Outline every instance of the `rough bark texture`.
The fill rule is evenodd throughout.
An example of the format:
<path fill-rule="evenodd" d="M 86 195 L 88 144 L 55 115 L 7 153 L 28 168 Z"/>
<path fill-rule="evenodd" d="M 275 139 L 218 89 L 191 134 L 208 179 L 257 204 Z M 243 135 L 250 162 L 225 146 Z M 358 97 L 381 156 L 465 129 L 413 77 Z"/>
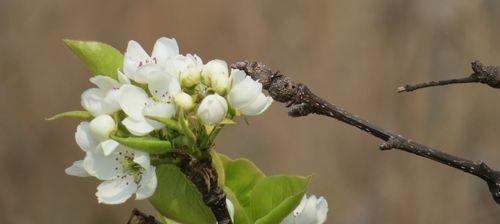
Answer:
<path fill-rule="evenodd" d="M 218 224 L 232 224 L 231 218 L 226 205 L 226 195 L 222 188 L 218 184 L 218 175 L 216 170 L 212 164 L 210 157 L 205 157 L 208 159 L 200 160 L 196 159 L 186 154 L 181 153 L 177 155 L 182 161 L 179 166 L 181 170 L 186 176 L 197 188 L 202 195 L 204 203 L 210 208 L 216 219 Z M 134 209 L 130 218 L 127 224 L 160 224 L 161 222 L 157 221 L 153 216 L 149 216 L 135 209 Z M 189 211 L 186 212 L 189 216 Z"/>
<path fill-rule="evenodd" d="M 232 224 L 232 223 L 226 204 L 226 195 L 223 189 L 219 187 L 217 182 L 218 178 L 217 170 L 213 166 L 211 160 L 199 160 L 189 157 L 189 159 L 184 159 L 180 167 L 182 171 L 193 183 L 198 189 L 202 194 L 204 203 L 210 208 L 216 219 L 219 224 Z"/>
<path fill-rule="evenodd" d="M 473 73 L 466 77 L 462 78 L 445 80 L 425 82 L 411 85 L 407 85 L 397 88 L 397 92 L 410 92 L 418 89 L 436 86 L 441 86 L 453 84 L 468 83 L 480 83 L 485 84 L 493 88 L 500 88 L 500 75 L 499 68 L 495 66 L 487 66 L 478 61 L 472 61 L 471 65 Z"/>
<path fill-rule="evenodd" d="M 443 164 L 466 172 L 483 179 L 487 184 L 494 200 L 500 205 L 500 172 L 491 168 L 482 162 L 477 162 L 451 155 L 412 141 L 402 136 L 378 127 L 373 124 L 330 103 L 311 92 L 307 86 L 303 84 L 294 82 L 289 78 L 279 72 L 273 72 L 261 62 L 255 62 L 243 61 L 232 64 L 232 67 L 243 70 L 254 79 L 262 83 L 264 89 L 268 90 L 270 96 L 275 100 L 279 102 L 285 103 L 288 108 L 288 114 L 293 117 L 307 116 L 312 113 L 331 117 L 358 128 L 384 141 L 379 147 L 382 150 L 399 149 Z M 478 62 L 473 62 L 472 65 L 474 72 L 471 76 L 478 82 L 485 83 L 495 88 L 500 88 L 500 83 L 498 80 L 498 68 L 491 66 L 484 66 Z"/>
<path fill-rule="evenodd" d="M 134 209 L 127 223 L 128 224 L 162 224 L 162 223 L 156 220 L 153 216 L 144 214 L 144 213 L 136 209 Z"/>

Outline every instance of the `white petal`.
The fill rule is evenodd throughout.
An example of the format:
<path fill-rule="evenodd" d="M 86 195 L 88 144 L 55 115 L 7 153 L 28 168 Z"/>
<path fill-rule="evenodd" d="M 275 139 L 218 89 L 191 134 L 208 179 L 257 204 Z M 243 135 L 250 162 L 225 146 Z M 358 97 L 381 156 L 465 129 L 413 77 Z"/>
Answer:
<path fill-rule="evenodd" d="M 313 195 L 311 195 L 307 200 L 305 203 L 304 209 L 302 211 L 296 219 L 297 223 L 317 224 L 319 223 L 318 220 L 316 206 L 317 198 Z"/>
<path fill-rule="evenodd" d="M 322 197 L 320 197 L 317 202 L 316 207 L 317 213 L 318 223 L 322 223 L 326 222 L 328 210 L 328 204 L 326 200 Z"/>
<path fill-rule="evenodd" d="M 157 186 L 157 179 L 154 166 L 152 166 L 143 173 L 139 188 L 136 193 L 136 200 L 141 200 L 149 197 L 153 195 Z"/>
<path fill-rule="evenodd" d="M 102 102 L 102 108 L 105 114 L 112 114 L 120 110 L 120 106 L 118 101 L 120 93 L 121 92 L 117 89 L 113 89 L 107 93 Z"/>
<path fill-rule="evenodd" d="M 232 106 L 233 106 L 238 109 L 242 107 L 246 106 L 253 102 L 262 92 L 262 84 L 259 83 L 253 80 L 248 76 L 244 80 L 239 82 L 237 85 L 233 86 L 228 96 L 228 99 Z"/>
<path fill-rule="evenodd" d="M 181 92 L 181 87 L 178 78 L 167 74 L 163 72 L 152 72 L 148 79 L 148 86 L 150 93 L 158 99 L 162 101 L 167 101 L 172 100 L 171 98 Z"/>
<path fill-rule="evenodd" d="M 145 120 L 142 112 L 148 101 L 148 96 L 144 90 L 138 87 L 131 85 L 125 85 L 120 88 L 120 93 L 118 101 L 120 106 L 127 115 L 132 118 L 136 120 Z"/>
<path fill-rule="evenodd" d="M 78 160 L 80 161 L 75 161 L 72 166 L 71 166 L 66 169 L 65 168 L 65 173 L 69 175 L 82 177 L 86 177 L 90 176 L 85 170 L 83 167 L 83 160 Z"/>
<path fill-rule="evenodd" d="M 226 198 L 226 206 L 228 211 L 230 215 L 231 220 L 234 222 L 234 206 L 230 200 Z"/>
<path fill-rule="evenodd" d="M 96 195 L 99 203 L 110 204 L 119 204 L 124 202 L 131 197 L 133 193 L 137 190 L 137 185 L 134 181 L 133 176 L 128 176 L 125 178 L 120 178 L 113 180 L 105 181 L 100 184 L 97 188 Z"/>
<path fill-rule="evenodd" d="M 246 76 L 246 73 L 244 71 L 237 69 L 232 69 L 231 72 L 231 76 L 230 74 L 231 80 L 231 86 L 234 86 L 244 80 Z"/>
<path fill-rule="evenodd" d="M 90 112 L 93 116 L 97 116 L 101 114 L 104 114 L 102 104 L 103 98 L 104 100 L 105 94 L 100 89 L 96 88 L 90 88 L 92 89 L 88 89 L 82 93 L 81 98 L 81 104 L 84 109 Z"/>
<path fill-rule="evenodd" d="M 75 139 L 80 148 L 84 151 L 95 150 L 98 144 L 97 142 L 91 133 L 90 126 L 89 122 L 81 122 L 78 126 L 75 135 Z"/>
<path fill-rule="evenodd" d="M 124 55 L 124 63 L 123 65 L 125 74 L 128 75 L 135 73 L 138 67 L 140 62 L 149 59 L 149 55 L 143 49 L 140 44 L 135 41 L 131 40 L 128 44 L 127 49 Z"/>
<path fill-rule="evenodd" d="M 117 156 L 113 154 L 109 156 L 105 156 L 103 153 L 99 152 L 87 151 L 84 161 L 83 165 L 85 170 L 91 175 L 101 180 L 109 180 L 115 178 L 119 174 L 121 170 L 121 166 Z"/>
<path fill-rule="evenodd" d="M 118 80 L 121 85 L 130 84 L 130 82 L 129 78 L 125 75 L 118 69 L 117 68 Z"/>
<path fill-rule="evenodd" d="M 114 152 L 115 150 L 119 145 L 119 143 L 114 140 L 110 139 L 107 140 L 100 143 L 100 148 L 101 148 L 104 155 L 107 156 Z"/>
<path fill-rule="evenodd" d="M 130 76 L 131 78 L 132 79 L 139 83 L 144 84 L 148 83 L 149 77 L 150 77 L 152 73 L 159 72 L 163 72 L 163 67 L 159 65 L 150 63 L 140 67 L 137 70 L 134 74 Z"/>
<path fill-rule="evenodd" d="M 303 210 L 307 201 L 307 199 L 306 195 L 304 195 L 301 200 L 301 201 L 297 207 L 280 223 L 283 224 L 297 224 L 298 222 L 296 220 Z"/>
<path fill-rule="evenodd" d="M 155 44 L 153 49 L 152 56 L 152 57 L 157 59 L 158 64 L 163 64 L 167 62 L 167 59 L 175 56 L 179 54 L 179 48 L 177 43 L 175 39 L 174 38 L 170 39 L 165 37 L 161 37 L 163 38 L 158 39 Z"/>
<path fill-rule="evenodd" d="M 262 113 L 272 104 L 273 100 L 271 97 L 266 97 L 262 92 L 252 103 L 244 107 L 238 109 L 243 114 L 249 116 L 254 116 L 258 115 Z"/>
<path fill-rule="evenodd" d="M 132 40 L 128 42 L 128 44 L 127 49 L 124 55 L 126 55 L 125 56 L 137 61 L 144 60 L 150 57 L 149 56 L 148 54 L 147 54 L 139 43 L 133 40 Z"/>
<path fill-rule="evenodd" d="M 105 92 L 107 92 L 113 89 L 118 89 L 120 86 L 120 84 L 115 80 L 107 76 L 103 76 L 99 75 L 100 76 L 95 76 L 91 78 L 90 77 L 90 82 L 96 85 L 100 89 L 104 91 Z"/>
<path fill-rule="evenodd" d="M 150 157 L 148 153 L 137 150 L 130 150 L 134 152 L 134 157 L 133 161 L 138 164 L 145 169 L 149 169 L 150 167 Z"/>
<path fill-rule="evenodd" d="M 122 124 L 126 127 L 128 131 L 134 135 L 139 136 L 144 136 L 148 134 L 152 131 L 154 130 L 154 128 L 149 122 L 145 120 L 141 120 L 139 121 L 134 119 L 130 117 L 126 117 L 122 122 Z"/>
<path fill-rule="evenodd" d="M 144 112 L 143 113 L 144 115 L 162 117 L 167 118 L 171 118 L 176 112 L 175 105 L 172 103 L 160 103 L 154 102 L 144 108 Z"/>

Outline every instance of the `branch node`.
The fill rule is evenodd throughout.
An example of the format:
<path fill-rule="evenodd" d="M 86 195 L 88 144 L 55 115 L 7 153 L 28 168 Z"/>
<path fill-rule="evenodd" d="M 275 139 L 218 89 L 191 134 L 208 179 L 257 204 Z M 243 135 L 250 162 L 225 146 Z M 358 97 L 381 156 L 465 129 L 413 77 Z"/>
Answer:
<path fill-rule="evenodd" d="M 493 88 L 500 88 L 500 75 L 498 69 L 498 67 L 494 66 L 487 66 L 476 60 L 471 63 L 471 66 L 474 73 L 470 76 L 478 80 L 478 82 L 485 84 Z"/>
<path fill-rule="evenodd" d="M 405 143 L 404 139 L 400 137 L 391 136 L 387 141 L 380 144 L 379 149 L 383 151 L 388 150 L 399 148 Z"/>

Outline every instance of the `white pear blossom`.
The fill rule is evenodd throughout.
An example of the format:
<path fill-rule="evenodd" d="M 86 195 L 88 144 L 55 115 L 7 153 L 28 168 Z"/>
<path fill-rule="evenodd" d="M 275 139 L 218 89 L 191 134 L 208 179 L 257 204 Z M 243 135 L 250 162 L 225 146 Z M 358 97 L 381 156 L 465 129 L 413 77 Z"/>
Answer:
<path fill-rule="evenodd" d="M 75 133 L 75 139 L 77 144 L 81 149 L 81 150 L 85 152 L 90 151 L 94 151 L 98 149 L 99 142 L 94 136 L 91 131 L 90 124 L 89 122 L 82 122 L 77 126 L 77 130 Z M 68 167 L 65 171 L 68 175 L 83 177 L 87 177 L 91 175 L 85 170 L 83 164 L 83 160 L 79 160 L 74 162 L 72 166 Z"/>
<path fill-rule="evenodd" d="M 305 194 L 300 203 L 295 210 L 286 217 L 280 224 L 321 224 L 325 222 L 327 217 L 328 207 L 327 201 L 322 197 L 318 198 L 312 194 L 309 198 Z"/>
<path fill-rule="evenodd" d="M 217 93 L 221 95 L 225 94 L 229 85 L 229 81 L 228 68 L 226 61 L 216 59 L 209 62 L 203 67 L 202 74 L 202 80 L 205 85 L 209 86 Z"/>
<path fill-rule="evenodd" d="M 101 135 L 94 133 L 95 127 L 103 126 L 99 122 L 106 123 L 110 121 L 99 121 L 108 119 L 106 117 L 99 117 L 90 122 L 82 122 L 77 128 L 75 135 L 76 142 L 86 154 L 83 160 L 76 161 L 73 165 L 66 169 L 66 173 L 69 175 L 85 177 L 93 176 L 104 181 L 98 188 L 96 195 L 100 203 L 113 204 L 124 203 L 132 194 L 136 193 L 136 199 L 139 200 L 146 198 L 152 195 L 156 189 L 157 181 L 154 167 L 150 165 L 150 161 L 149 154 L 119 144 L 111 151 L 107 151 L 102 147 L 106 146 L 95 137 Z"/>
<path fill-rule="evenodd" d="M 129 83 L 128 78 L 121 73 L 118 71 L 118 75 L 120 82 L 107 76 L 94 76 L 89 80 L 99 88 L 92 88 L 88 89 L 82 93 L 81 98 L 81 104 L 84 109 L 90 112 L 93 116 L 97 116 L 103 114 L 111 114 L 119 110 L 120 110 L 117 99 L 118 93 L 120 86 Z"/>
<path fill-rule="evenodd" d="M 246 75 L 245 72 L 237 69 L 232 69 L 231 74 L 231 89 L 227 97 L 229 104 L 233 107 L 238 111 L 244 115 L 251 116 L 258 115 L 262 113 L 270 106 L 273 101 L 272 97 L 266 96 L 262 93 L 262 84 L 259 82 L 254 80 L 249 76 Z"/>
<path fill-rule="evenodd" d="M 150 165 L 150 161 L 149 154 L 120 145 L 115 151 L 109 155 L 105 155 L 101 152 L 97 151 L 87 151 L 86 156 L 83 162 L 83 166 L 87 173 L 103 181 L 97 188 L 97 196 L 99 203 L 112 204 L 116 204 L 123 203 L 135 193 L 136 195 L 136 200 L 141 200 L 150 197 L 155 191 L 157 184 L 157 180 L 155 172 L 155 167 Z"/>
<path fill-rule="evenodd" d="M 202 60 L 199 56 L 190 54 L 184 55 L 178 55 L 174 57 L 167 61 L 165 68 L 166 72 L 177 77 L 180 81 L 183 87 L 187 87 L 189 88 L 194 86 L 201 82 L 201 72 L 203 68 L 203 64 Z"/>
<path fill-rule="evenodd" d="M 175 96 L 174 97 L 174 101 L 177 106 L 181 108 L 185 111 L 187 111 L 191 110 L 194 106 L 193 98 L 188 94 L 183 92 L 181 93 L 180 93 Z"/>
<path fill-rule="evenodd" d="M 147 93 L 141 88 L 131 85 L 125 85 L 120 89 L 119 104 L 122 109 L 128 116 L 122 122 L 127 129 L 133 134 L 137 136 L 144 136 L 156 129 L 160 129 L 164 127 L 163 124 L 146 118 L 145 115 L 169 118 L 176 114 L 176 109 L 173 103 L 173 97 L 181 92 L 180 84 L 176 78 L 163 72 L 153 72 L 149 75 L 148 86 L 149 90 L 153 97 L 149 97 Z"/>
<path fill-rule="evenodd" d="M 104 123 L 111 123 L 105 116 L 110 116 L 108 115 L 100 115 L 99 117 L 95 118 L 90 122 L 82 122 L 78 125 L 77 130 L 75 133 L 75 139 L 79 147 L 86 153 L 91 152 L 95 152 L 99 151 L 105 155 L 111 154 L 119 145 L 119 143 L 107 137 L 104 137 L 101 139 L 96 138 L 96 136 L 103 135 L 94 133 L 92 130 L 100 126 L 106 126 L 110 124 L 101 124 Z M 73 163 L 74 164 L 64 171 L 69 175 L 84 177 L 90 176 L 89 172 L 85 169 L 83 160 L 80 160 Z"/>
<path fill-rule="evenodd" d="M 164 71 L 167 64 L 169 60 L 179 55 L 179 49 L 176 40 L 163 37 L 157 40 L 154 46 L 153 51 L 151 56 L 149 56 L 138 42 L 131 40 L 128 44 L 127 49 L 124 55 L 123 69 L 126 76 L 139 83 L 148 83 L 148 75 L 153 71 Z"/>
<path fill-rule="evenodd" d="M 205 124 L 214 125 L 220 122 L 225 118 L 228 108 L 226 100 L 221 96 L 217 94 L 212 94 L 205 97 L 200 104 L 197 111 L 197 115 L 201 120 Z"/>

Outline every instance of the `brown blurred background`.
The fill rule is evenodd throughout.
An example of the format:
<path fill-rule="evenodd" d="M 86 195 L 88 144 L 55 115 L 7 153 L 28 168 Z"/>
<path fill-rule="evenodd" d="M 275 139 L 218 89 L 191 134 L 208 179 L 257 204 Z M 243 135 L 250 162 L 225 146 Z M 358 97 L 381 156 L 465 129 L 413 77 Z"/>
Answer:
<path fill-rule="evenodd" d="M 428 89 L 406 94 L 395 94 L 395 87 L 406 83 L 455 77 L 470 74 L 470 60 L 478 59 L 491 64 L 500 64 L 500 0 L 427 0 L 403 1 L 399 0 L 273 1 L 148 1 L 90 0 L 78 1 L 56 0 L 0 0 L 0 224 L 125 223 L 133 206 L 153 213 L 147 201 L 128 201 L 125 205 L 113 206 L 98 205 L 94 195 L 97 180 L 66 176 L 63 169 L 84 155 L 74 142 L 74 132 L 77 122 L 73 120 L 46 122 L 44 118 L 59 112 L 80 108 L 80 93 L 90 86 L 88 69 L 61 43 L 63 38 L 97 40 L 111 44 L 123 52 L 129 39 L 137 40 L 150 50 L 157 37 L 176 37 L 183 53 L 198 53 L 205 61 L 218 58 L 233 62 L 241 59 L 260 60 L 302 82 L 306 83 L 321 96 L 377 124 L 434 147 L 475 160 L 485 160 L 495 168 L 500 168 L 500 92 L 478 84 Z M 327 197 L 330 209 L 328 223 L 344 224 L 359 223 L 500 223 L 500 207 L 493 202 L 485 184 L 477 178 L 415 156 L 396 151 L 380 152 L 377 148 L 380 141 L 358 130 L 331 119 L 315 116 L 296 119 L 288 118 L 284 106 L 276 103 L 263 115 L 252 119 L 249 127 L 242 122 L 226 129 L 218 140 L 218 150 L 233 157 L 248 157 L 268 174 L 315 174 L 309 192 Z"/>

